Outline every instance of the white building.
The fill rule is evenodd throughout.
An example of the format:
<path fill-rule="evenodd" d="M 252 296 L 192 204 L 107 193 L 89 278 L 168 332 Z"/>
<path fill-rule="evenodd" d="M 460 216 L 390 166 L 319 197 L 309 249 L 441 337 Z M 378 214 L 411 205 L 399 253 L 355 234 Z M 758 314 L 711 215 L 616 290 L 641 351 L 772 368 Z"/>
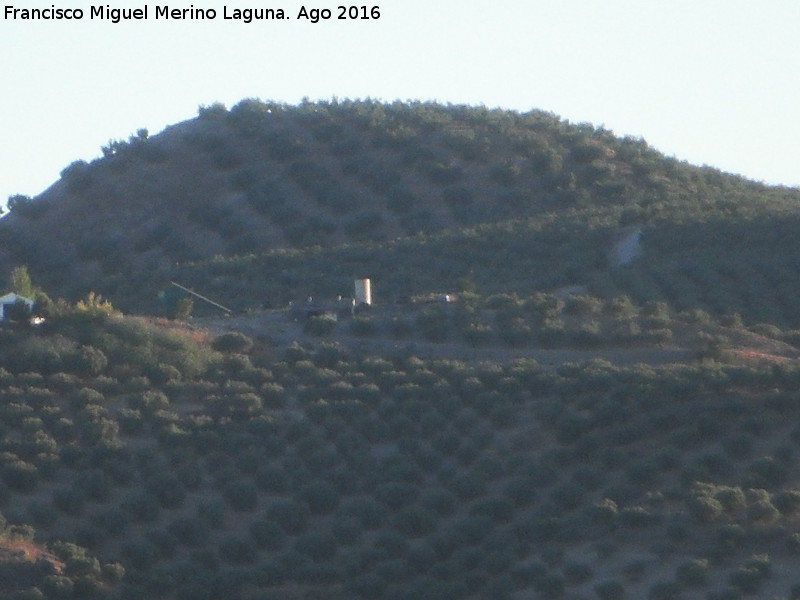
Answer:
<path fill-rule="evenodd" d="M 5 320 L 5 311 L 7 306 L 12 306 L 18 302 L 23 302 L 27 305 L 29 309 L 33 309 L 34 302 L 32 299 L 12 293 L 0 297 L 0 321 Z"/>

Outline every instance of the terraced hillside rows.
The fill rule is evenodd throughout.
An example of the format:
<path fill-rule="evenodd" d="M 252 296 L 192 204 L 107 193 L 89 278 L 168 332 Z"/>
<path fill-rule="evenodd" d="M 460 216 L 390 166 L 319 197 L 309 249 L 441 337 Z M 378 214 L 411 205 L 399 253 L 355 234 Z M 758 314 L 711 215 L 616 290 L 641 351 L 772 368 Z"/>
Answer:
<path fill-rule="evenodd" d="M 1 477 L 5 548 L 27 543 L 50 562 L 0 561 L 11 576 L 0 583 L 8 597 L 85 598 L 486 598 L 697 598 L 794 597 L 800 588 L 794 564 L 800 548 L 797 401 L 800 371 L 789 364 L 755 367 L 721 365 L 618 368 L 602 361 L 544 369 L 531 359 L 471 364 L 450 359 L 421 359 L 407 353 L 386 356 L 360 355 L 332 342 L 269 349 L 236 332 L 205 341 L 143 321 L 96 311 L 66 312 L 38 331 L 8 324 L 0 330 Z"/>
<path fill-rule="evenodd" d="M 12 214 L 0 221 L 0 273 L 24 264 L 52 294 L 75 300 L 94 289 L 128 312 L 161 313 L 160 295 L 173 279 L 222 298 L 240 310 L 312 296 L 349 294 L 352 277 L 372 276 L 384 301 L 428 291 L 477 291 L 482 294 L 550 292 L 561 286 L 581 285 L 600 297 L 630 294 L 637 302 L 666 301 L 679 308 L 702 308 L 716 316 L 737 312 L 750 324 L 761 322 L 796 327 L 800 321 L 795 301 L 800 253 L 794 234 L 800 193 L 795 189 L 773 188 L 704 167 L 695 167 L 664 156 L 639 139 L 619 138 L 603 128 L 566 122 L 551 114 L 413 102 L 333 101 L 290 106 L 247 99 L 228 110 L 219 105 L 201 107 L 198 117 L 150 137 L 143 129 L 126 141 L 110 141 L 101 160 L 67 166 L 60 181 L 36 199 L 15 198 Z M 620 267 L 608 257 L 608 248 L 621 227 L 641 226 L 643 253 L 637 261 Z"/>
<path fill-rule="evenodd" d="M 34 299 L 6 306 L 0 326 L 0 597 L 13 599 L 184 600 L 439 600 L 800 598 L 800 467 L 800 340 L 798 214 L 800 190 L 767 186 L 665 157 L 643 142 L 537 111 L 527 113 L 438 104 L 338 100 L 292 106 L 246 99 L 233 107 L 202 106 L 197 117 L 151 137 L 145 130 L 103 147 L 103 159 L 69 165 L 55 185 L 37 198 L 15 197 L 0 224 L 0 289 Z M 375 302 L 340 320 L 310 308 L 352 294 L 353 278 L 371 277 Z M 631 232 L 641 235 L 634 255 L 620 261 L 613 246 Z M 189 301 L 187 287 L 208 296 L 232 311 Z"/>

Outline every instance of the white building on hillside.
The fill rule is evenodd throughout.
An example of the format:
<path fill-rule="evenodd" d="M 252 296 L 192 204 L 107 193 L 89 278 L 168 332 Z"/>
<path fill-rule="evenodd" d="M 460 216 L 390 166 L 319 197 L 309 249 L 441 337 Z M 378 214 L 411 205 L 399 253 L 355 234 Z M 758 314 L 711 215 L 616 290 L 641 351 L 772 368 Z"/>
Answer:
<path fill-rule="evenodd" d="M 35 302 L 31 299 L 12 292 L 0 297 L 0 321 L 5 320 L 5 311 L 7 306 L 12 306 L 18 302 L 24 302 L 31 311 Z"/>

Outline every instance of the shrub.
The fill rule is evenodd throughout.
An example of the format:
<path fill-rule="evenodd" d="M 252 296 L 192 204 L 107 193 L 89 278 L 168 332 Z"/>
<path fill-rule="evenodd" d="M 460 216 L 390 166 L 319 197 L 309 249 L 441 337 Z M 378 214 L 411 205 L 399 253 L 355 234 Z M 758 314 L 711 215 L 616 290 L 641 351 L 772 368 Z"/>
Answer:
<path fill-rule="evenodd" d="M 58 511 L 48 504 L 33 502 L 28 508 L 28 514 L 29 518 L 36 527 L 50 527 L 58 520 L 59 516 Z"/>
<path fill-rule="evenodd" d="M 180 517 L 170 523 L 167 529 L 178 541 L 189 546 L 200 546 L 206 543 L 210 535 L 210 529 L 207 522 L 199 518 L 184 517 Z"/>
<path fill-rule="evenodd" d="M 126 529 L 130 523 L 130 517 L 127 513 L 117 508 L 111 508 L 106 510 L 100 511 L 93 515 L 91 519 L 92 524 L 108 532 L 112 537 L 122 534 Z"/>
<path fill-rule="evenodd" d="M 698 360 L 719 361 L 727 359 L 729 355 L 730 342 L 727 337 L 720 335 L 714 335 L 703 332 L 699 332 L 693 342 Z"/>
<path fill-rule="evenodd" d="M 76 411 L 92 406 L 102 407 L 105 403 L 105 399 L 102 393 L 87 387 L 83 387 L 69 397 L 70 408 Z"/>
<path fill-rule="evenodd" d="M 743 593 L 741 589 L 735 586 L 729 586 L 721 589 L 712 591 L 707 594 L 707 600 L 739 600 L 743 597 Z"/>
<path fill-rule="evenodd" d="M 235 510 L 241 512 L 249 512 L 256 508 L 258 501 L 258 493 L 255 487 L 247 481 L 238 481 L 228 482 L 223 489 L 223 495 L 228 504 Z"/>
<path fill-rule="evenodd" d="M 723 506 L 726 511 L 731 512 L 744 508 L 746 504 L 746 497 L 744 492 L 741 488 L 737 487 L 717 486 L 714 496 Z"/>
<path fill-rule="evenodd" d="M 511 567 L 510 571 L 510 575 L 517 588 L 522 589 L 526 588 L 546 574 L 548 569 L 544 563 L 537 561 L 532 562 L 519 563 Z"/>
<path fill-rule="evenodd" d="M 454 494 L 446 490 L 438 489 L 424 493 L 421 499 L 421 504 L 425 507 L 433 511 L 439 516 L 444 517 L 452 515 L 455 511 L 457 507 L 457 500 Z"/>
<path fill-rule="evenodd" d="M 691 515 L 699 522 L 706 523 L 714 520 L 718 518 L 723 514 L 724 510 L 722 503 L 713 497 L 703 496 L 694 496 L 688 502 L 688 508 Z"/>
<path fill-rule="evenodd" d="M 392 526 L 401 533 L 410 538 L 417 538 L 427 535 L 433 531 L 437 524 L 438 520 L 437 515 L 428 509 L 416 506 L 403 508 L 393 519 Z"/>
<path fill-rule="evenodd" d="M 121 582 L 125 574 L 125 568 L 120 564 L 115 562 L 113 563 L 106 563 L 101 566 L 101 576 L 103 581 L 111 585 L 115 585 Z"/>
<path fill-rule="evenodd" d="M 408 505 L 416 499 L 419 493 L 419 487 L 413 484 L 400 481 L 392 481 L 376 486 L 375 493 L 376 498 L 391 508 L 396 510 Z"/>
<path fill-rule="evenodd" d="M 75 578 L 74 577 L 73 598 L 81 598 L 90 599 L 96 597 L 100 588 L 99 584 L 94 576 L 84 576 Z"/>
<path fill-rule="evenodd" d="M 279 523 L 286 533 L 293 534 L 300 534 L 306 530 L 310 516 L 310 511 L 307 505 L 304 503 L 286 500 L 276 500 L 266 511 L 267 517 Z"/>
<path fill-rule="evenodd" d="M 350 329 L 351 333 L 356 336 L 372 336 L 377 332 L 378 328 L 374 318 L 363 316 L 358 316 L 351 319 Z"/>
<path fill-rule="evenodd" d="M 451 161 L 444 161 L 442 160 L 428 165 L 427 171 L 432 182 L 438 185 L 445 186 L 456 184 L 463 178 L 463 168 L 459 165 Z"/>
<path fill-rule="evenodd" d="M 335 537 L 329 532 L 312 531 L 299 536 L 296 541 L 295 546 L 296 551 L 316 561 L 328 560 L 332 558 L 336 555 L 338 547 L 338 543 Z"/>
<path fill-rule="evenodd" d="M 228 394 L 220 396 L 211 396 L 205 399 L 209 412 L 216 417 L 221 418 L 230 417 L 240 421 L 244 420 L 255 415 L 259 414 L 263 406 L 261 398 L 257 394 L 250 392 L 245 393 Z"/>
<path fill-rule="evenodd" d="M 563 596 L 565 589 L 565 582 L 562 576 L 551 572 L 546 572 L 532 583 L 534 588 L 543 598 L 551 599 Z"/>
<path fill-rule="evenodd" d="M 618 522 L 622 527 L 633 528 L 641 528 L 655 525 L 659 523 L 660 519 L 660 515 L 652 513 L 643 507 L 636 506 L 626 508 L 620 511 L 618 517 Z"/>
<path fill-rule="evenodd" d="M 592 568 L 585 563 L 571 562 L 564 565 L 564 577 L 569 583 L 574 584 L 584 583 L 588 581 L 593 577 Z"/>
<path fill-rule="evenodd" d="M 258 550 L 254 542 L 248 538 L 243 539 L 235 536 L 228 536 L 220 542 L 220 557 L 225 561 L 231 564 L 238 565 L 246 565 L 253 564 L 257 558 Z"/>
<path fill-rule="evenodd" d="M 767 577 L 771 571 L 771 560 L 768 554 L 757 554 L 748 559 L 743 567 L 750 569 L 753 569 L 760 573 L 762 577 Z"/>
<path fill-rule="evenodd" d="M 225 353 L 247 353 L 253 348 L 253 340 L 247 336 L 239 332 L 230 332 L 221 335 L 214 339 L 211 346 L 216 350 Z"/>
<path fill-rule="evenodd" d="M 373 546 L 381 555 L 391 558 L 398 558 L 407 554 L 409 549 L 409 543 L 405 537 L 395 531 L 389 529 L 381 532 L 376 536 Z"/>
<path fill-rule="evenodd" d="M 719 546 L 721 550 L 739 550 L 743 545 L 747 537 L 747 533 L 742 526 L 735 524 L 723 526 L 718 532 L 717 539 Z"/>
<path fill-rule="evenodd" d="M 58 509 L 67 514 L 75 516 L 82 514 L 84 507 L 86 498 L 84 493 L 80 490 L 69 488 L 59 488 L 53 494 L 53 503 Z"/>
<path fill-rule="evenodd" d="M 775 458 L 770 456 L 758 459 L 752 463 L 749 469 L 749 482 L 754 487 L 765 487 L 776 486 L 784 482 L 787 476 L 787 467 Z"/>
<path fill-rule="evenodd" d="M 55 600 L 72 598 L 74 583 L 72 579 L 68 577 L 60 575 L 49 575 L 42 580 L 42 590 L 48 599 L 53 599 Z"/>
<path fill-rule="evenodd" d="M 565 301 L 564 310 L 565 314 L 581 315 L 590 315 L 599 313 L 603 306 L 603 300 L 594 296 L 584 295 L 572 295 Z"/>
<path fill-rule="evenodd" d="M 514 584 L 510 575 L 506 574 L 502 574 L 491 578 L 486 584 L 481 597 L 486 600 L 508 600 L 511 596 L 514 589 Z M 472 586 L 466 585 L 468 589 Z"/>
<path fill-rule="evenodd" d="M 312 514 L 322 515 L 332 513 L 338 506 L 340 501 L 339 494 L 334 486 L 326 482 L 319 481 L 306 485 L 300 492 L 300 496 L 307 504 Z"/>
<path fill-rule="evenodd" d="M 251 524 L 249 530 L 251 536 L 258 547 L 262 549 L 273 551 L 279 550 L 283 548 L 286 537 L 284 530 L 275 522 L 267 519 L 260 519 Z"/>
<path fill-rule="evenodd" d="M 752 594 L 758 591 L 765 577 L 758 569 L 744 566 L 742 566 L 731 574 L 729 580 L 732 585 L 746 593 Z"/>
<path fill-rule="evenodd" d="M 677 583 L 670 581 L 660 581 L 662 582 L 657 582 L 650 587 L 647 598 L 650 600 L 672 600 L 679 596 L 680 590 Z"/>
<path fill-rule="evenodd" d="M 766 497 L 757 499 L 748 505 L 747 510 L 747 516 L 751 521 L 764 522 L 771 522 L 777 519 L 780 515 L 779 510 L 773 505 L 768 496 Z"/>
<path fill-rule="evenodd" d="M 178 539 L 168 531 L 160 528 L 156 528 L 148 531 L 145 536 L 147 540 L 153 543 L 159 550 L 163 558 L 173 558 L 178 543 Z"/>
<path fill-rule="evenodd" d="M 134 492 L 122 501 L 121 508 L 126 512 L 134 519 L 139 522 L 151 522 L 157 519 L 159 514 L 159 505 L 156 499 L 152 495 L 142 492 Z"/>
<path fill-rule="evenodd" d="M 437 433 L 431 442 L 432 447 L 438 452 L 446 456 L 454 454 L 461 444 L 461 435 L 446 428 Z"/>
<path fill-rule="evenodd" d="M 94 377 L 104 372 L 108 364 L 108 360 L 105 354 L 99 349 L 92 346 L 82 346 L 76 350 L 67 354 L 63 358 L 63 366 L 65 370 L 81 377 Z"/>
<path fill-rule="evenodd" d="M 465 439 L 455 453 L 455 457 L 462 466 L 466 467 L 472 465 L 472 464 L 480 454 L 480 448 L 470 440 Z"/>
<path fill-rule="evenodd" d="M 192 298 L 185 296 L 183 297 L 169 297 L 166 301 L 165 313 L 167 317 L 172 320 L 186 320 L 190 317 L 194 307 L 194 302 Z"/>
<path fill-rule="evenodd" d="M 800 512 L 800 491 L 796 490 L 786 490 L 775 495 L 773 499 L 773 503 L 778 510 L 785 516 L 790 516 Z"/>
<path fill-rule="evenodd" d="M 142 431 L 144 424 L 141 411 L 134 409 L 124 408 L 119 411 L 118 421 L 121 433 L 128 435 L 134 435 Z"/>
<path fill-rule="evenodd" d="M 606 580 L 595 585 L 593 589 L 600 600 L 622 600 L 625 596 L 623 584 L 616 580 Z"/>
<path fill-rule="evenodd" d="M 454 494 L 462 500 L 469 500 L 478 497 L 484 493 L 486 485 L 485 479 L 477 473 L 470 472 L 460 474 L 453 478 L 450 486 Z"/>
<path fill-rule="evenodd" d="M 40 476 L 39 471 L 35 465 L 21 460 L 16 460 L 4 465 L 0 474 L 4 483 L 13 490 L 25 493 L 33 491 L 37 486 Z"/>
<path fill-rule="evenodd" d="M 16 524 L 14 525 L 8 525 L 5 529 L 4 533 L 6 538 L 28 541 L 32 541 L 35 535 L 35 531 L 32 526 L 25 524 Z M 5 524 L 5 520 L 0 514 L 0 521 Z"/>
<path fill-rule="evenodd" d="M 306 333 L 320 337 L 330 335 L 335 329 L 338 321 L 326 316 L 314 316 L 305 321 L 303 329 Z"/>
<path fill-rule="evenodd" d="M 158 503 L 162 508 L 169 509 L 179 508 L 183 503 L 186 497 L 186 493 L 181 483 L 174 477 L 170 475 L 162 475 L 147 483 L 146 488 L 148 492 Z"/>
<path fill-rule="evenodd" d="M 414 332 L 414 324 L 408 317 L 398 316 L 393 316 L 390 320 L 388 326 L 390 335 L 395 339 L 406 338 Z"/>
<path fill-rule="evenodd" d="M 7 207 L 9 211 L 18 211 L 18 214 L 27 216 L 32 205 L 32 200 L 30 196 L 19 194 L 15 194 L 8 197 L 7 202 Z M 32 292 L 32 288 L 26 288 L 13 285 L 9 285 L 8 288 L 24 296 L 30 296 Z M 15 271 L 18 269 L 24 269 L 27 274 L 27 267 L 18 267 Z M 10 283 L 14 283 L 13 279 Z"/>
<path fill-rule="evenodd" d="M 418 314 L 417 319 L 417 325 L 424 337 L 428 340 L 434 342 L 442 342 L 446 340 L 449 332 L 449 318 L 446 312 L 440 307 L 433 308 L 427 308 Z"/>
<path fill-rule="evenodd" d="M 704 559 L 696 559 L 682 563 L 676 568 L 676 581 L 685 587 L 702 586 L 707 582 L 710 570 L 708 560 Z"/>
<path fill-rule="evenodd" d="M 489 497 L 476 502 L 469 513 L 473 514 L 488 517 L 497 524 L 509 522 L 512 518 L 514 514 L 514 506 L 510 501 L 504 498 L 497 498 Z"/>
<path fill-rule="evenodd" d="M 386 560 L 376 565 L 373 570 L 374 573 L 389 583 L 394 584 L 401 583 L 406 580 L 412 575 L 413 571 L 407 561 L 399 558 Z"/>
<path fill-rule="evenodd" d="M 358 597 L 364 600 L 378 600 L 382 598 L 387 587 L 386 581 L 376 573 L 365 573 L 357 576 L 348 582 L 347 589 Z M 425 597 L 424 593 L 423 595 L 417 597 Z"/>
<path fill-rule="evenodd" d="M 287 396 L 283 387 L 283 386 L 275 382 L 266 382 L 261 387 L 259 391 L 265 407 L 269 409 L 280 409 L 285 407 L 287 400 Z"/>
<path fill-rule="evenodd" d="M 363 530 L 356 520 L 350 517 L 345 517 L 336 519 L 332 526 L 332 532 L 340 545 L 354 545 L 361 539 Z"/>
<path fill-rule="evenodd" d="M 101 469 L 95 469 L 81 473 L 78 478 L 78 487 L 87 499 L 97 502 L 106 502 L 111 495 L 111 489 L 113 485 L 113 481 Z"/>
<path fill-rule="evenodd" d="M 161 554 L 157 546 L 148 540 L 141 539 L 125 542 L 121 549 L 122 555 L 130 566 L 138 570 L 144 570 L 152 567 L 160 559 Z"/>
<path fill-rule="evenodd" d="M 527 477 L 521 476 L 511 479 L 506 485 L 505 490 L 505 494 L 516 506 L 521 507 L 529 506 L 535 500 L 536 494 L 536 485 Z"/>
<path fill-rule="evenodd" d="M 88 163 L 83 160 L 77 160 L 71 163 L 60 172 L 60 176 L 70 191 L 75 193 L 84 191 L 91 185 L 92 181 L 91 170 Z"/>
<path fill-rule="evenodd" d="M 368 530 L 373 530 L 382 525 L 388 514 L 388 509 L 386 505 L 369 498 L 356 498 L 351 500 L 343 506 L 343 513 L 355 519 L 363 527 Z"/>
<path fill-rule="evenodd" d="M 568 510 L 573 510 L 582 504 L 586 495 L 584 488 L 576 482 L 571 481 L 562 483 L 554 487 L 550 494 L 551 501 L 556 505 Z"/>
<path fill-rule="evenodd" d="M 258 470 L 256 477 L 256 483 L 260 490 L 272 493 L 281 493 L 287 491 L 289 484 L 289 479 L 284 470 L 276 467 L 267 466 Z"/>

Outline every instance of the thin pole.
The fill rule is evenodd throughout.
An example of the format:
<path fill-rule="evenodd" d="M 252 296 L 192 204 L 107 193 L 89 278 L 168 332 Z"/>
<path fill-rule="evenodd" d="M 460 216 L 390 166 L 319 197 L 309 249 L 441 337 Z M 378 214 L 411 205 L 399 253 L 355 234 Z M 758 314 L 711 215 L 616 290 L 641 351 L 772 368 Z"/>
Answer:
<path fill-rule="evenodd" d="M 175 286 L 182 290 L 199 298 L 225 311 L 229 314 L 233 314 L 232 310 L 218 303 L 213 301 L 208 298 L 197 293 L 173 281 L 169 282 Z"/>

